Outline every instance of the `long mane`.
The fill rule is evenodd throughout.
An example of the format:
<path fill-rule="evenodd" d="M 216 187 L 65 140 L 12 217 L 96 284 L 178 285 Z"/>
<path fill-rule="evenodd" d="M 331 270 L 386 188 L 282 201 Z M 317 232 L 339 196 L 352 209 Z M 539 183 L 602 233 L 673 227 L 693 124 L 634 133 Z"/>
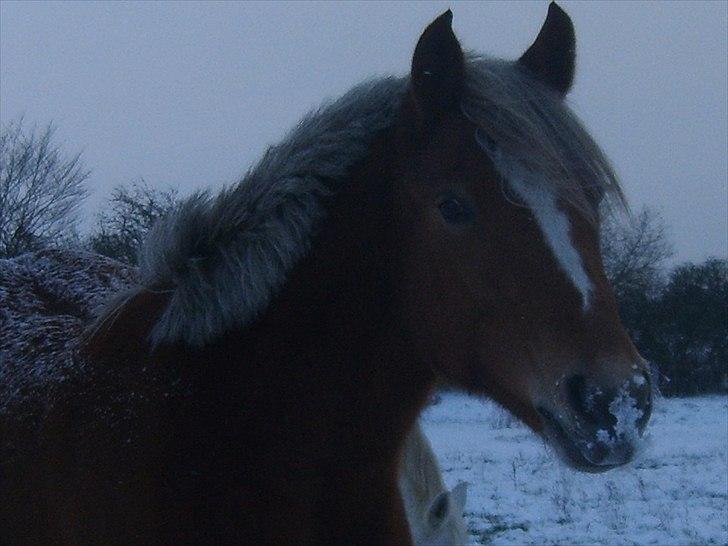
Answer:
<path fill-rule="evenodd" d="M 467 91 L 462 104 L 463 113 L 477 126 L 476 139 L 492 160 L 500 174 L 506 179 L 528 185 L 542 186 L 577 209 L 591 222 L 598 222 L 599 211 L 595 204 L 604 196 L 610 206 L 617 209 L 627 206 L 618 180 L 607 158 L 566 103 L 564 97 L 531 76 L 526 69 L 515 63 L 470 54 L 468 58 Z"/>
<path fill-rule="evenodd" d="M 208 193 L 199 193 L 191 197 L 169 216 L 156 225 L 143 248 L 140 261 L 142 277 L 147 286 L 173 290 L 169 304 L 152 332 L 152 342 L 157 343 L 183 340 L 194 345 L 202 345 L 229 328 L 250 322 L 266 307 L 272 295 L 283 285 L 287 273 L 309 249 L 312 238 L 325 213 L 321 198 L 341 190 L 350 168 L 365 157 L 374 138 L 392 124 L 402 100 L 406 83 L 394 78 L 385 78 L 359 85 L 339 99 L 311 113 L 279 144 L 271 147 L 255 167 L 237 184 L 213 198 Z"/>
<path fill-rule="evenodd" d="M 169 294 L 168 304 L 150 333 L 152 344 L 182 342 L 200 347 L 232 328 L 246 326 L 265 310 L 272 296 L 283 287 L 288 273 L 309 250 L 316 232 L 326 215 L 323 197 L 344 189 L 351 167 L 364 159 L 374 138 L 393 125 L 408 88 L 409 79 L 388 77 L 364 83 L 306 116 L 282 142 L 269 148 L 260 161 L 236 184 L 213 197 L 207 192 L 194 194 L 154 227 L 141 251 L 141 285 L 109 306 L 100 319 L 100 323 L 114 316 L 125 302 L 142 290 L 165 291 Z M 536 81 L 515 63 L 472 56 L 467 61 L 467 89 L 461 110 L 479 128 L 474 136 L 483 146 L 504 178 L 518 173 L 525 183 L 545 185 L 591 216 L 595 214 L 587 198 L 588 191 L 610 194 L 622 201 L 621 191 L 607 159 L 560 97 Z"/>

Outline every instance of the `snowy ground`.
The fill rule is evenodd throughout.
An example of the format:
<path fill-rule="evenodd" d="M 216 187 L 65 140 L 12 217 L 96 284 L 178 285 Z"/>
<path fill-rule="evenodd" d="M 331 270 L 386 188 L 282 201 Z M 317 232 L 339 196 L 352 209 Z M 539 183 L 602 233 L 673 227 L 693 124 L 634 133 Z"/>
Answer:
<path fill-rule="evenodd" d="M 728 398 L 719 396 L 684 399 L 660 399 L 651 422 L 649 443 L 637 460 L 625 468 L 598 475 L 581 474 L 564 468 L 533 433 L 490 402 L 447 392 L 439 402 L 424 412 L 421 423 L 439 459 L 445 481 L 450 488 L 460 481 L 469 482 L 466 516 L 472 545 L 520 545 L 524 544 L 599 545 L 655 544 L 660 546 L 698 544 L 728 544 Z"/>

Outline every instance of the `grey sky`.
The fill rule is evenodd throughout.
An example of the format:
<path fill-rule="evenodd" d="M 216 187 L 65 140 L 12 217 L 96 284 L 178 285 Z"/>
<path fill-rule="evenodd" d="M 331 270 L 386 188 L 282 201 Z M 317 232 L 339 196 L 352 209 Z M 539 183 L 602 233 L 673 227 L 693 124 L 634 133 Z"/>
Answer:
<path fill-rule="evenodd" d="M 29 123 L 57 122 L 59 136 L 70 152 L 83 149 L 94 193 L 85 211 L 90 219 L 112 186 L 142 177 L 157 187 L 178 186 L 182 193 L 232 182 L 309 109 L 371 75 L 406 72 L 417 37 L 429 21 L 449 7 L 453 8 L 455 29 L 464 47 L 506 58 L 517 58 L 534 39 L 546 14 L 547 2 L 317 3 L 10 2 L 0 2 L 0 120 L 4 123 L 22 114 Z M 570 102 L 615 164 L 634 210 L 646 203 L 664 213 L 679 260 L 701 260 L 708 255 L 725 256 L 728 251 L 728 2 L 578 2 L 565 0 L 560 3 L 575 21 L 579 67 Z"/>

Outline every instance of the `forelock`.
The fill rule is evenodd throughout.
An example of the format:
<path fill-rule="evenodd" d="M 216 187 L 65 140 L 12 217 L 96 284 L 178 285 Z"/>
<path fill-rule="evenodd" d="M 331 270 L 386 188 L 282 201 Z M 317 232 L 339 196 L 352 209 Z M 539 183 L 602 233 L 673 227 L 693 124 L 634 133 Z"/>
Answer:
<path fill-rule="evenodd" d="M 597 204 L 602 196 L 615 208 L 627 207 L 617 178 L 607 158 L 560 95 L 535 79 L 516 63 L 468 54 L 466 92 L 462 105 L 463 114 L 478 127 L 478 141 L 490 157 L 499 173 L 506 178 L 514 171 L 529 173 L 526 183 L 547 186 L 563 201 L 573 206 L 588 220 L 594 222 L 598 220 Z"/>

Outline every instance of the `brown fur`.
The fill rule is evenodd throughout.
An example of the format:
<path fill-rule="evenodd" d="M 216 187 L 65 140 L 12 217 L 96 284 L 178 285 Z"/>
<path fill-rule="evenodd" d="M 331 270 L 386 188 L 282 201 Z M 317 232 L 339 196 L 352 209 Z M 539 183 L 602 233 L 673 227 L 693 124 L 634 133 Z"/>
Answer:
<path fill-rule="evenodd" d="M 48 410 L 40 429 L 22 431 L 31 440 L 3 461 L 0 494 L 0 542 L 16 544 L 281 544 L 403 546 L 411 543 L 397 487 L 398 453 L 439 372 L 464 389 L 492 396 L 536 430 L 542 429 L 536 407 L 547 402 L 567 409 L 569 401 L 558 382 L 573 373 L 616 389 L 634 372 L 629 364 L 639 360 L 619 322 L 613 297 L 602 272 L 595 226 L 570 208 L 574 239 L 596 288 L 592 311 L 583 314 L 578 292 L 558 267 L 529 209 L 514 206 L 503 197 L 498 173 L 474 140 L 475 128 L 452 103 L 432 100 L 439 86 L 413 86 L 396 125 L 375 143 L 368 158 L 353 171 L 348 188 L 329 199 L 328 218 L 309 253 L 291 273 L 285 286 L 257 321 L 197 350 L 180 343 L 151 349 L 147 335 L 164 307 L 167 294 L 148 291 L 137 294 L 95 332 L 85 347 L 88 373 L 79 384 L 67 385 Z M 454 191 L 477 206 L 473 224 L 457 227 L 444 222 L 437 205 L 442 191 Z M 432 24 L 447 26 L 432 34 L 439 40 L 456 40 L 442 17 Z M 432 71 L 425 57 L 414 63 L 426 81 Z M 457 65 L 450 74 L 434 74 L 446 80 L 463 72 Z M 421 48 L 435 57 L 443 47 Z M 432 68 L 450 70 L 439 61 Z"/>

